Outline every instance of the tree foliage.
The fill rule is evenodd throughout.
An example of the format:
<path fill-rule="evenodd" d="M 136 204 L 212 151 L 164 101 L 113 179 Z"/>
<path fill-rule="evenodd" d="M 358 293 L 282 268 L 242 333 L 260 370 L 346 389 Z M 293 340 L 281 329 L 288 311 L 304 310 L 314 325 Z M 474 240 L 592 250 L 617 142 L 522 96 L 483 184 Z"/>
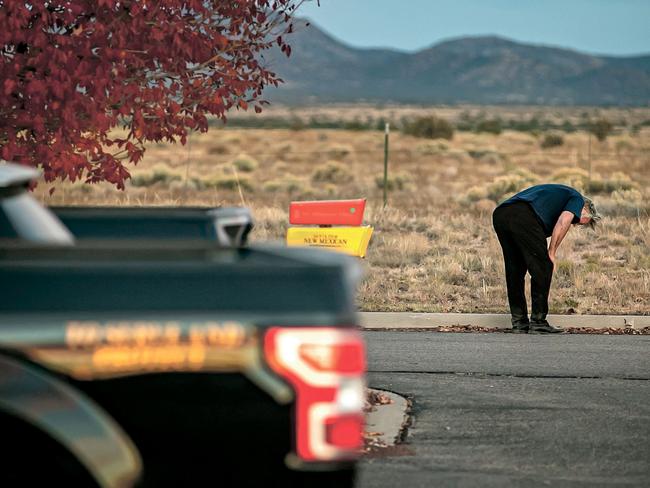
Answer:
<path fill-rule="evenodd" d="M 207 116 L 212 115 L 224 120 L 230 108 L 262 110 L 262 90 L 269 85 L 277 86 L 281 80 L 263 64 L 262 52 L 276 45 L 287 55 L 292 51 L 285 38 L 292 30 L 292 14 L 300 2 L 295 0 L 239 0 L 235 2 L 219 0 L 67 0 L 32 2 L 21 0 L 1 0 L 0 8 L 0 158 L 43 168 L 45 181 L 64 180 L 107 181 L 122 189 L 129 175 L 125 162 L 137 163 L 143 156 L 145 141 L 185 142 L 190 130 L 207 131 Z M 125 128 L 122 134 L 110 130 L 120 126 Z"/>

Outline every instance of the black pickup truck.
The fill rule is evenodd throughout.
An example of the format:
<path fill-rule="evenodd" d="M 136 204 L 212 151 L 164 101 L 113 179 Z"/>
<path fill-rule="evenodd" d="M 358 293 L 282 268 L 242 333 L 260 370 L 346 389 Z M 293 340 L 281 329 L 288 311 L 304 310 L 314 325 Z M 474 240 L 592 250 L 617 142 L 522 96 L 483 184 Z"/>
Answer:
<path fill-rule="evenodd" d="M 180 219 L 204 221 L 207 214 L 225 234 L 209 230 L 189 240 L 97 235 L 99 226 L 76 238 L 55 215 L 35 202 L 25 187 L 36 174 L 28 169 L 2 163 L 0 167 L 0 429 L 3 445 L 0 486 L 37 486 L 41 485 L 121 487 L 126 486 L 352 486 L 362 438 L 365 371 L 365 346 L 357 328 L 354 293 L 359 273 L 356 262 L 344 256 L 316 250 L 265 246 L 236 246 L 245 239 L 247 223 L 228 221 L 237 211 L 224 211 L 226 225 L 220 227 L 218 212 L 188 209 Z M 54 209 L 69 223 L 75 210 Z M 76 215 L 77 223 L 90 217 L 90 213 Z M 102 217 L 108 221 L 116 215 L 109 212 Z"/>

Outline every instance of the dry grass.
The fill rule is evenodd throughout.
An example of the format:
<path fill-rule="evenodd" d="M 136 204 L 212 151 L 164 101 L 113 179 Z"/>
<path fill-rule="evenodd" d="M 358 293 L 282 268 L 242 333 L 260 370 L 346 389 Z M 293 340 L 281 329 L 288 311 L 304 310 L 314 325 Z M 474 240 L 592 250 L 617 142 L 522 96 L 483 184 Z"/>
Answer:
<path fill-rule="evenodd" d="M 399 267 L 420 264 L 428 253 L 431 252 L 431 244 L 427 236 L 421 233 L 413 232 L 409 232 L 402 234 L 396 234 L 380 233 L 377 237 L 374 243 L 371 251 L 372 263 L 379 267 Z"/>
<path fill-rule="evenodd" d="M 364 265 L 367 273 L 359 294 L 359 306 L 365 310 L 505 312 L 507 308 L 500 249 L 491 226 L 491 213 L 497 201 L 526 186 L 540 182 L 564 182 L 589 191 L 606 217 L 597 232 L 573 228 L 560 249 L 560 260 L 551 295 L 551 312 L 650 314 L 650 132 L 647 127 L 637 134 L 622 132 L 601 143 L 591 139 L 591 169 L 586 133 L 563 134 L 563 145 L 541 149 L 542 136 L 507 131 L 498 136 L 457 132 L 451 141 L 428 141 L 394 132 L 391 136 L 389 207 L 382 209 L 383 133 L 334 130 L 249 130 L 213 129 L 207 134 L 192 134 L 189 147 L 151 144 L 142 162 L 133 170 L 134 180 L 123 193 L 104 185 L 63 184 L 49 197 L 47 184 L 36 189 L 40 198 L 48 204 L 123 205 L 250 205 L 258 225 L 251 236 L 255 240 L 283 240 L 286 231 L 288 202 L 299 199 L 367 197 L 366 222 L 376 228 Z M 629 117 L 650 118 L 647 109 L 634 109 Z M 344 116 L 364 116 L 363 107 L 356 107 Z M 325 108 L 321 111 L 336 110 L 336 117 L 342 117 L 341 108 Z M 388 109 L 365 108 L 380 115 Z M 443 117 L 447 108 L 435 110 Z"/>

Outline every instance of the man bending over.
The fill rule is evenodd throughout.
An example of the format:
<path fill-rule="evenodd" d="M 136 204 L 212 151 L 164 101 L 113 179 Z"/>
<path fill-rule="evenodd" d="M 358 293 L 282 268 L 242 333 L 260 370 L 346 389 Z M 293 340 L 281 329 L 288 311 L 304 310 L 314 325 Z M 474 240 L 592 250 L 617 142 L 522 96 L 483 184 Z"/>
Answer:
<path fill-rule="evenodd" d="M 572 225 L 589 225 L 592 229 L 601 218 L 592 201 L 571 187 L 557 184 L 545 184 L 534 186 L 524 190 L 500 204 L 493 213 L 493 224 L 504 255 L 507 290 L 513 330 L 516 333 L 554 333 L 563 332 L 561 328 L 550 325 L 546 319 L 548 311 L 548 299 L 552 276 L 555 266 L 557 250 Z M 529 322 L 524 286 L 526 271 L 531 275 L 531 313 Z M 552 237 L 547 249 L 547 237 Z"/>

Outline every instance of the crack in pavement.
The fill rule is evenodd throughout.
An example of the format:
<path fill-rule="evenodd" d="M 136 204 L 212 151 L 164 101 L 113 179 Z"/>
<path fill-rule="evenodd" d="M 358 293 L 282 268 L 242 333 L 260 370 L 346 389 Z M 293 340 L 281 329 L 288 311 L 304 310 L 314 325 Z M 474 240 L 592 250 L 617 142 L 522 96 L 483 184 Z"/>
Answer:
<path fill-rule="evenodd" d="M 482 372 L 469 372 L 447 371 L 421 371 L 399 370 L 368 370 L 367 373 L 384 373 L 407 374 L 449 375 L 465 376 L 472 377 L 499 377 L 516 378 L 539 379 L 585 379 L 590 380 L 594 379 L 601 380 L 610 379 L 632 381 L 650 381 L 650 377 L 620 376 L 595 376 L 573 375 L 550 375 L 498 373 Z"/>

